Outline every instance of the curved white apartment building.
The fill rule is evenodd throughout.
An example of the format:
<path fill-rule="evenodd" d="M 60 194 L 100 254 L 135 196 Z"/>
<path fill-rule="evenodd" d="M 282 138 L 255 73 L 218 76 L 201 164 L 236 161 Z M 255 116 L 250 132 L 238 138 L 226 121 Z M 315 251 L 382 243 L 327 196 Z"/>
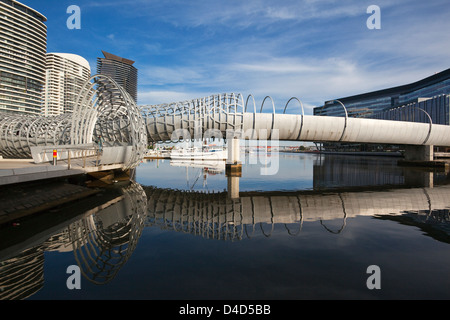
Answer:
<path fill-rule="evenodd" d="M 45 24 L 47 20 L 45 16 L 33 9 L 19 2 L 11 0 L 0 0 L 0 112 L 35 114 L 41 114 L 42 108 L 42 91 L 45 81 L 45 69 L 47 38 L 47 28 Z"/>
<path fill-rule="evenodd" d="M 77 96 L 82 86 L 90 78 L 90 66 L 87 60 L 78 55 L 66 53 L 47 53 L 46 60 L 46 80 L 44 88 L 44 102 L 43 113 L 48 116 L 57 115 L 72 111 Z"/>

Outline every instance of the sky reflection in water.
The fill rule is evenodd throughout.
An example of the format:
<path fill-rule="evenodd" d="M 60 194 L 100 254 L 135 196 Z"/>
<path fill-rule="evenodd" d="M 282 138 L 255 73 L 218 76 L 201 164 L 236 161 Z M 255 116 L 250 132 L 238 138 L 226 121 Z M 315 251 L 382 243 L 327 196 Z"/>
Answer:
<path fill-rule="evenodd" d="M 122 201 L 90 217 L 74 221 L 58 232 L 48 231 L 52 239 L 22 252 L 23 257 L 44 251 L 42 279 L 46 280 L 28 299 L 448 299 L 450 280 L 448 268 L 442 267 L 450 263 L 448 205 L 450 187 L 430 184 L 430 173 L 396 166 L 396 158 L 342 157 L 301 154 L 275 154 L 279 166 L 277 175 L 260 175 L 261 163 L 244 165 L 239 183 L 240 199 L 229 199 L 227 192 L 227 179 L 224 173 L 209 174 L 200 169 L 171 166 L 168 160 L 143 162 L 136 172 L 136 183 L 121 189 Z M 89 236 L 96 242 L 83 241 L 72 247 L 65 242 L 65 251 L 57 240 L 70 230 L 86 230 L 89 218 L 96 223 Z M 66 267 L 78 263 L 87 274 L 82 277 L 82 290 L 68 290 Z M 381 271 L 381 290 L 369 290 L 366 285 L 369 265 L 378 265 Z M 103 271 L 94 274 L 89 272 L 81 253 L 95 254 L 87 248 L 94 243 L 98 245 L 96 268 Z M 446 174 L 432 174 L 434 181 L 446 181 Z M 114 217 L 125 219 L 126 223 L 114 224 Z M 100 279 L 109 279 L 100 284 Z"/>

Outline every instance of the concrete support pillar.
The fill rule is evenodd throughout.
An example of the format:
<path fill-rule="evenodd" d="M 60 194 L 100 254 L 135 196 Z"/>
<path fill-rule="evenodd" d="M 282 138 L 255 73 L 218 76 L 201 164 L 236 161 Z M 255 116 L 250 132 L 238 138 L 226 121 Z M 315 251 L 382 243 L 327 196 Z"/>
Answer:
<path fill-rule="evenodd" d="M 228 139 L 227 144 L 228 154 L 226 162 L 226 172 L 227 176 L 236 176 L 240 177 L 241 175 L 242 168 L 242 164 L 240 160 L 240 142 L 238 138 L 231 138 L 233 139 Z"/>
<path fill-rule="evenodd" d="M 412 145 L 406 145 L 405 150 L 404 159 L 399 160 L 397 164 L 404 166 L 409 166 L 426 167 L 448 171 L 450 168 L 450 164 L 445 160 L 434 160 L 434 146 L 426 146 L 420 145 L 416 146 Z"/>
<path fill-rule="evenodd" d="M 226 173 L 228 181 L 227 185 L 228 197 L 232 199 L 239 199 L 239 180 L 242 174 L 242 164 L 240 160 L 240 140 L 237 138 L 232 138 L 227 141 L 228 156 L 226 162 Z"/>
<path fill-rule="evenodd" d="M 227 178 L 227 193 L 229 198 L 232 199 L 238 199 L 239 197 L 239 181 L 240 177 L 238 176 L 229 175 Z"/>
<path fill-rule="evenodd" d="M 227 143 L 228 155 L 227 160 L 227 164 L 233 164 L 240 163 L 240 142 L 238 138 L 231 138 L 233 139 L 228 139 Z"/>
<path fill-rule="evenodd" d="M 434 146 L 430 145 L 406 145 L 405 148 L 405 160 L 410 161 L 433 161 L 434 159 L 434 154 L 433 152 Z"/>

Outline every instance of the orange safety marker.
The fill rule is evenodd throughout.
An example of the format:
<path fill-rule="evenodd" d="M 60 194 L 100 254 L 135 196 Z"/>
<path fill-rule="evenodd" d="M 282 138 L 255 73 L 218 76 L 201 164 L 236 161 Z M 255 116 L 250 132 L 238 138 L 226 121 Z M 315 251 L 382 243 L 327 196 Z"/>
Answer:
<path fill-rule="evenodd" d="M 53 165 L 56 165 L 57 161 L 57 151 L 55 148 L 53 151 Z"/>

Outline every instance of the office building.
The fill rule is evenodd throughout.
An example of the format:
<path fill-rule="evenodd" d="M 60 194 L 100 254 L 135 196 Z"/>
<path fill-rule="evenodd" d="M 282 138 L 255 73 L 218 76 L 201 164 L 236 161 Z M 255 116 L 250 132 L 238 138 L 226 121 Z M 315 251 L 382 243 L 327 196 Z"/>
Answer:
<path fill-rule="evenodd" d="M 46 17 L 35 10 L 19 2 L 10 0 L 0 0 L 0 112 L 34 114 L 41 114 L 42 108 L 42 92 L 45 81 L 45 68 L 47 41 L 47 36 Z"/>
<path fill-rule="evenodd" d="M 120 57 L 116 55 L 106 52 L 102 50 L 104 58 L 97 58 L 97 74 L 100 74 L 109 76 L 113 79 L 127 91 L 137 104 L 137 85 L 138 73 L 137 69 L 133 65 L 134 61 Z"/>
<path fill-rule="evenodd" d="M 406 106 L 410 110 L 420 108 L 426 110 L 432 118 L 433 123 L 446 124 L 450 124 L 449 117 L 449 110 L 448 95 L 450 95 L 450 69 L 448 69 L 413 83 L 372 92 L 346 97 L 335 99 L 340 101 L 345 105 L 349 117 L 360 117 L 386 119 L 399 120 L 411 120 L 411 118 L 399 117 L 400 113 L 406 114 Z M 345 116 L 344 109 L 340 104 L 333 100 L 325 101 L 323 106 L 318 107 L 314 109 L 314 115 Z M 424 112 L 421 117 L 426 116 Z"/>
<path fill-rule="evenodd" d="M 44 103 L 43 112 L 46 116 L 52 116 L 72 111 L 78 95 L 83 85 L 89 78 L 91 73 L 88 61 L 79 55 L 64 53 L 47 53 L 46 58 L 46 80 L 44 88 L 44 95 L 43 99 Z"/>
<path fill-rule="evenodd" d="M 314 108 L 314 115 L 331 116 L 345 116 L 345 109 L 335 100 L 338 100 L 343 103 L 347 112 L 349 117 L 360 117 L 387 120 L 409 121 L 429 123 L 431 118 L 432 124 L 437 124 L 450 125 L 450 68 L 413 83 L 357 95 L 326 101 L 323 106 Z M 339 143 L 331 142 L 329 143 L 323 143 L 322 147 L 329 151 L 357 151 L 396 150 L 401 149 L 401 146 L 386 146 L 350 143 Z"/>

